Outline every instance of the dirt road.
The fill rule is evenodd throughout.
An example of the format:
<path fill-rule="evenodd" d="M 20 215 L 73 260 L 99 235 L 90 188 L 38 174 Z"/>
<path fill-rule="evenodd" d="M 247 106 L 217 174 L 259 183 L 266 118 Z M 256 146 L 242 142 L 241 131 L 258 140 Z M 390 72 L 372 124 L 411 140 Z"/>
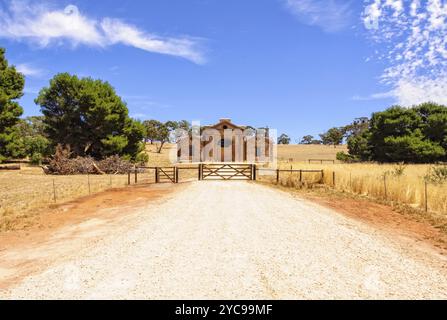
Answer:
<path fill-rule="evenodd" d="M 75 250 L 66 250 L 63 256 L 50 263 L 39 272 L 0 292 L 0 298 L 42 298 L 95 299 L 99 298 L 126 299 L 184 298 L 189 299 L 237 299 L 382 298 L 447 298 L 447 258 L 408 239 L 400 239 L 376 230 L 369 226 L 307 201 L 268 187 L 248 182 L 196 182 L 188 185 L 170 198 L 135 209 L 131 215 L 107 227 L 107 232 L 89 241 L 89 236 L 98 221 L 89 221 L 82 223 L 89 226 L 74 239 L 68 240 L 60 237 L 60 233 L 53 235 L 53 244 L 61 248 L 68 248 L 79 242 Z M 17 252 L 13 254 L 7 250 L 0 258 L 10 259 L 24 253 Z M 43 246 L 25 254 L 36 254 L 45 251 Z"/>

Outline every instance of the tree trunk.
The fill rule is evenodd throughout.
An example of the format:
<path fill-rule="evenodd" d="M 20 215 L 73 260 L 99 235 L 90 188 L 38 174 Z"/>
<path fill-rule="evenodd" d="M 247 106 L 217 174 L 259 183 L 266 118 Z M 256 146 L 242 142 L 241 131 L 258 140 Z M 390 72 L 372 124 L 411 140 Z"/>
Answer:
<path fill-rule="evenodd" d="M 165 143 L 166 142 L 161 142 L 160 145 L 160 147 L 159 147 L 157 152 L 160 153 L 161 153 L 163 147 Z"/>

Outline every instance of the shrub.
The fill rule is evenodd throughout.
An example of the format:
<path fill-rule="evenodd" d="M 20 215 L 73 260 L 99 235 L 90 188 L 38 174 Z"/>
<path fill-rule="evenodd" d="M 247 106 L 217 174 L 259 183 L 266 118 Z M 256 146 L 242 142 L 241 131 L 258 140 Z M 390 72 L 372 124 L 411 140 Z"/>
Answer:
<path fill-rule="evenodd" d="M 348 154 L 344 152 L 338 152 L 336 156 L 336 159 L 343 162 L 351 162 L 355 159 L 354 158 L 353 156 Z"/>
<path fill-rule="evenodd" d="M 400 163 L 395 165 L 392 170 L 387 171 L 386 170 L 385 175 L 390 175 L 395 177 L 399 177 L 403 176 L 407 167 L 408 166 L 404 163 L 402 162 Z"/>
<path fill-rule="evenodd" d="M 141 152 L 143 153 L 139 153 L 136 157 L 135 162 L 141 165 L 146 165 L 146 164 L 149 160 L 149 155 L 145 152 Z"/>
<path fill-rule="evenodd" d="M 433 183 L 443 183 L 447 182 L 447 165 L 442 165 L 444 166 L 435 166 L 431 168 L 425 177 L 426 180 Z"/>
<path fill-rule="evenodd" d="M 31 164 L 36 165 L 41 165 L 42 163 L 43 157 L 41 153 L 33 153 L 30 158 L 30 160 Z"/>

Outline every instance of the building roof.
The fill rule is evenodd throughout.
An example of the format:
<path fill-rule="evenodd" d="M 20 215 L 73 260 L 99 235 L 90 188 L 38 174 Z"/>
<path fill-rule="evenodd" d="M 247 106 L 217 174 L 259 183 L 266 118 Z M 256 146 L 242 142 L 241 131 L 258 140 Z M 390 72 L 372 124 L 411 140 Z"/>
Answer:
<path fill-rule="evenodd" d="M 233 123 L 232 122 L 230 118 L 221 118 L 217 124 L 211 125 L 207 125 L 202 127 L 203 129 L 210 128 L 215 129 L 222 125 L 226 125 L 233 129 L 239 129 L 243 130 L 247 128 L 248 126 L 237 125 Z"/>

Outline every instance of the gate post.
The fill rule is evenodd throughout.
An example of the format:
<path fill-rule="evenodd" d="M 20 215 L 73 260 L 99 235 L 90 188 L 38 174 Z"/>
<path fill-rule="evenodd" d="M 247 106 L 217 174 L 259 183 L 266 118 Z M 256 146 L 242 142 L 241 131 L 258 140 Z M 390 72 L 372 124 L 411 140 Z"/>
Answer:
<path fill-rule="evenodd" d="M 177 167 L 175 167 L 175 183 L 179 183 L 179 168 Z"/>
<path fill-rule="evenodd" d="M 200 182 L 203 178 L 203 165 L 201 162 L 198 167 L 198 179 Z"/>
<path fill-rule="evenodd" d="M 257 179 L 257 165 L 255 164 L 253 165 L 252 166 L 252 180 L 256 181 Z"/>
<path fill-rule="evenodd" d="M 159 183 L 159 169 L 160 168 L 156 167 L 155 172 L 155 182 L 158 183 Z"/>

